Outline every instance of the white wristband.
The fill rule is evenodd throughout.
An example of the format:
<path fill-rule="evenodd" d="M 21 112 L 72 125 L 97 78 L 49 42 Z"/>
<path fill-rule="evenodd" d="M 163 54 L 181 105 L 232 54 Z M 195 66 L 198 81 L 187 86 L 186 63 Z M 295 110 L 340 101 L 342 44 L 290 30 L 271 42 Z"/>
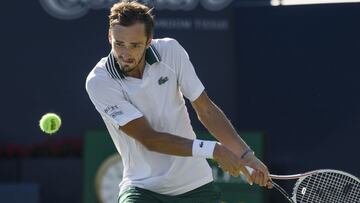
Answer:
<path fill-rule="evenodd" d="M 193 142 L 192 149 L 192 155 L 193 157 L 208 158 L 213 158 L 213 154 L 215 146 L 217 142 L 215 141 L 208 141 L 195 139 Z"/>

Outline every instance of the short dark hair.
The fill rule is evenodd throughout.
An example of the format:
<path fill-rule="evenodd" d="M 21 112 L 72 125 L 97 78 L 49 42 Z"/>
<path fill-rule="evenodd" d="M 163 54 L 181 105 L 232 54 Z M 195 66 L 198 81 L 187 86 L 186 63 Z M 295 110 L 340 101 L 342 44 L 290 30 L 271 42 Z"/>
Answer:
<path fill-rule="evenodd" d="M 154 27 L 154 17 L 151 12 L 152 12 L 152 7 L 151 9 L 145 5 L 141 4 L 136 1 L 134 1 L 125 0 L 120 2 L 113 5 L 109 16 L 109 27 L 110 29 L 116 25 L 129 26 L 130 26 L 136 23 L 144 23 L 145 27 L 145 35 L 148 37 L 152 36 Z"/>

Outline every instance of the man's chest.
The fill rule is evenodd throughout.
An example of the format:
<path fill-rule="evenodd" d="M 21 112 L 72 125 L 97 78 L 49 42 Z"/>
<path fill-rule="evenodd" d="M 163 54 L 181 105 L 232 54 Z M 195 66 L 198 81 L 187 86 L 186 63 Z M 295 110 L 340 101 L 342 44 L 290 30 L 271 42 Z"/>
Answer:
<path fill-rule="evenodd" d="M 141 110 L 161 107 L 169 104 L 166 103 L 176 102 L 178 98 L 179 93 L 179 89 L 176 74 L 171 69 L 164 67 L 152 67 L 145 71 L 142 79 L 133 78 L 129 77 L 124 80 L 125 90 L 126 88 L 126 94 L 130 102 Z"/>

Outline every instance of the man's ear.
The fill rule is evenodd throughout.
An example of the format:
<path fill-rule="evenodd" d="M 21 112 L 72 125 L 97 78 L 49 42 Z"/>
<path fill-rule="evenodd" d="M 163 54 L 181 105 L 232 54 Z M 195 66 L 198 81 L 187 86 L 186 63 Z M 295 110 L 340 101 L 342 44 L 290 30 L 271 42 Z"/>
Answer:
<path fill-rule="evenodd" d="M 147 41 L 146 44 L 146 48 L 149 48 L 151 44 L 151 42 L 153 38 L 153 36 L 150 36 Z"/>
<path fill-rule="evenodd" d="M 108 31 L 108 40 L 111 46 L 112 42 L 112 32 L 110 28 Z"/>

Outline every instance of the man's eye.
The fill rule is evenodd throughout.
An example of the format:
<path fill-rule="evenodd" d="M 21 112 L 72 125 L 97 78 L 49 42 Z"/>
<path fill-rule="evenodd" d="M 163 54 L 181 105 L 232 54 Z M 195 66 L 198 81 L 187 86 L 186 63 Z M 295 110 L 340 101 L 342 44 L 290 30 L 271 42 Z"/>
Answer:
<path fill-rule="evenodd" d="M 142 46 L 139 44 L 132 44 L 131 45 L 130 44 L 128 48 L 130 49 L 134 49 L 139 48 Z M 125 44 L 121 43 L 115 43 L 114 45 L 117 47 L 125 48 L 126 47 Z"/>

